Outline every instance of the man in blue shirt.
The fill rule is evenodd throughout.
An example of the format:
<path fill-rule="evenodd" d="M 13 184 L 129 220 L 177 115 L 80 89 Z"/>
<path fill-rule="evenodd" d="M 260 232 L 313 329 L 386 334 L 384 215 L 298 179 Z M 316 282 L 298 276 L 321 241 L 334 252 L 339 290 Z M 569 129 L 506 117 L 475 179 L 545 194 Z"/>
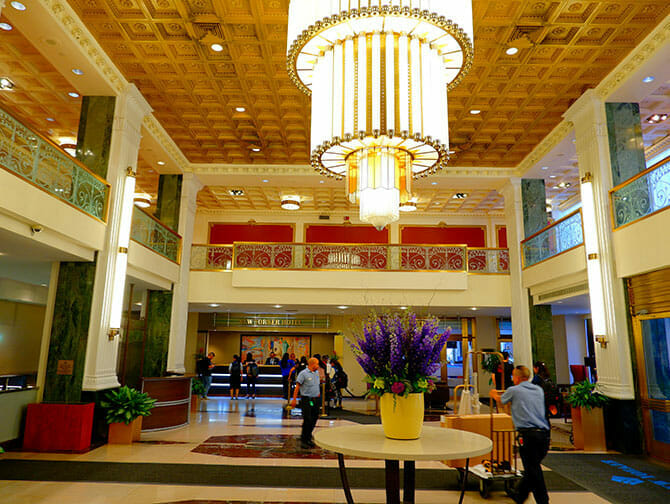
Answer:
<path fill-rule="evenodd" d="M 526 366 L 517 366 L 513 372 L 512 378 L 514 385 L 501 394 L 499 390 L 490 390 L 490 396 L 504 404 L 511 403 L 511 416 L 518 434 L 520 453 L 524 468 L 524 474 L 515 491 L 512 495 L 512 499 L 518 504 L 524 503 L 532 491 L 537 504 L 548 504 L 549 499 L 541 467 L 541 462 L 548 452 L 550 441 L 550 427 L 545 416 L 545 409 L 544 392 L 540 387 L 529 382 L 530 372 Z"/>
<path fill-rule="evenodd" d="M 301 396 L 301 407 L 303 419 L 301 437 L 301 445 L 303 449 L 313 448 L 315 445 L 312 439 L 312 433 L 318 420 L 320 404 L 320 376 L 318 371 L 319 365 L 319 360 L 313 357 L 308 360 L 308 367 L 300 372 L 296 380 L 296 385 L 291 403 L 292 408 L 296 406 L 298 392 Z"/>

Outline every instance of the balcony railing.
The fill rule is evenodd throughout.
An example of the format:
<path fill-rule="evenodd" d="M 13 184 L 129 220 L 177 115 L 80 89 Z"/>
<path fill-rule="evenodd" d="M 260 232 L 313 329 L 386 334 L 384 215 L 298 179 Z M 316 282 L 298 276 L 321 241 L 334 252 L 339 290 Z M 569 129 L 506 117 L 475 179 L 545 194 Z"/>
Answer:
<path fill-rule="evenodd" d="M 0 108 L 0 167 L 20 177 L 40 189 L 58 198 L 81 211 L 101 221 L 106 221 L 110 186 L 105 180 L 92 172 L 81 163 L 70 156 L 50 141 L 26 127 Z"/>
<path fill-rule="evenodd" d="M 610 203 L 613 226 L 615 230 L 652 215 L 670 207 L 670 157 L 669 157 L 610 190 Z"/>
<path fill-rule="evenodd" d="M 181 236 L 154 217 L 137 207 L 134 207 L 131 234 L 131 239 L 175 263 L 179 264 L 181 259 L 181 245 L 182 241 Z"/>
<path fill-rule="evenodd" d="M 581 208 L 539 231 L 525 240 L 521 242 L 521 249 L 524 269 L 566 252 L 584 244 Z"/>
<path fill-rule="evenodd" d="M 326 244 L 322 243 L 305 244 L 295 243 L 250 243 L 243 242 L 232 245 L 193 245 L 191 255 L 191 270 L 223 271 L 237 269 L 312 270 L 405 271 L 436 271 L 465 272 L 489 274 L 509 274 L 509 255 L 507 249 L 494 249 L 470 248 L 463 246 L 417 245 Z"/>

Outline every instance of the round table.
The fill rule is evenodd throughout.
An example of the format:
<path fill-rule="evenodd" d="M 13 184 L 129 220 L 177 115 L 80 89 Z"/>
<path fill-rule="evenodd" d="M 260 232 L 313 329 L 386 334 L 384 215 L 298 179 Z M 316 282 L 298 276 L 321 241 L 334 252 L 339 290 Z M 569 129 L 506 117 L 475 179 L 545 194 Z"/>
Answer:
<path fill-rule="evenodd" d="M 385 460 L 386 470 L 386 487 L 387 503 L 400 503 L 399 472 L 399 461 L 403 461 L 404 473 L 404 502 L 414 502 L 415 478 L 415 460 L 435 460 L 466 459 L 465 475 L 461 491 L 460 502 L 462 502 L 467 476 L 467 467 L 470 458 L 492 452 L 492 442 L 489 438 L 469 432 L 453 429 L 423 426 L 421 438 L 414 440 L 397 440 L 386 438 L 381 425 L 351 425 L 317 430 L 314 436 L 315 443 L 320 447 L 337 453 L 341 479 L 347 502 L 353 504 L 353 500 L 347 478 L 344 462 L 344 455 L 375 459 Z"/>

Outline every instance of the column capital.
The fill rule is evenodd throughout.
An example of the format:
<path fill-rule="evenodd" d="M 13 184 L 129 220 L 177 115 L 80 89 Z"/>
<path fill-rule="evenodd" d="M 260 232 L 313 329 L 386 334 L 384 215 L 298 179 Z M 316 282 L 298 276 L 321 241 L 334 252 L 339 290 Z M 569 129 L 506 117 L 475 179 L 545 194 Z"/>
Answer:
<path fill-rule="evenodd" d="M 581 95 L 570 107 L 563 115 L 565 119 L 572 123 L 573 127 L 577 127 L 582 123 L 581 119 L 583 119 L 585 115 L 588 117 L 597 115 L 598 108 L 604 107 L 604 102 L 602 99 L 594 89 L 589 89 Z"/>
<path fill-rule="evenodd" d="M 131 83 L 126 86 L 122 92 L 118 95 L 115 113 L 115 127 L 118 129 L 128 129 L 139 136 L 144 118 L 152 112 L 152 108 L 135 85 Z"/>

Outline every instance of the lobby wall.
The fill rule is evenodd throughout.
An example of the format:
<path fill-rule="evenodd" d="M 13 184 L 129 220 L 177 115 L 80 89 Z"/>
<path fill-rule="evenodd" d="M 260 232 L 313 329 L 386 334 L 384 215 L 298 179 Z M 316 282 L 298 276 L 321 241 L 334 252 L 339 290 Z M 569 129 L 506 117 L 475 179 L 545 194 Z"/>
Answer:
<path fill-rule="evenodd" d="M 0 301 L 0 374 L 26 373 L 37 372 L 45 310 L 45 306 L 8 301 Z"/>

